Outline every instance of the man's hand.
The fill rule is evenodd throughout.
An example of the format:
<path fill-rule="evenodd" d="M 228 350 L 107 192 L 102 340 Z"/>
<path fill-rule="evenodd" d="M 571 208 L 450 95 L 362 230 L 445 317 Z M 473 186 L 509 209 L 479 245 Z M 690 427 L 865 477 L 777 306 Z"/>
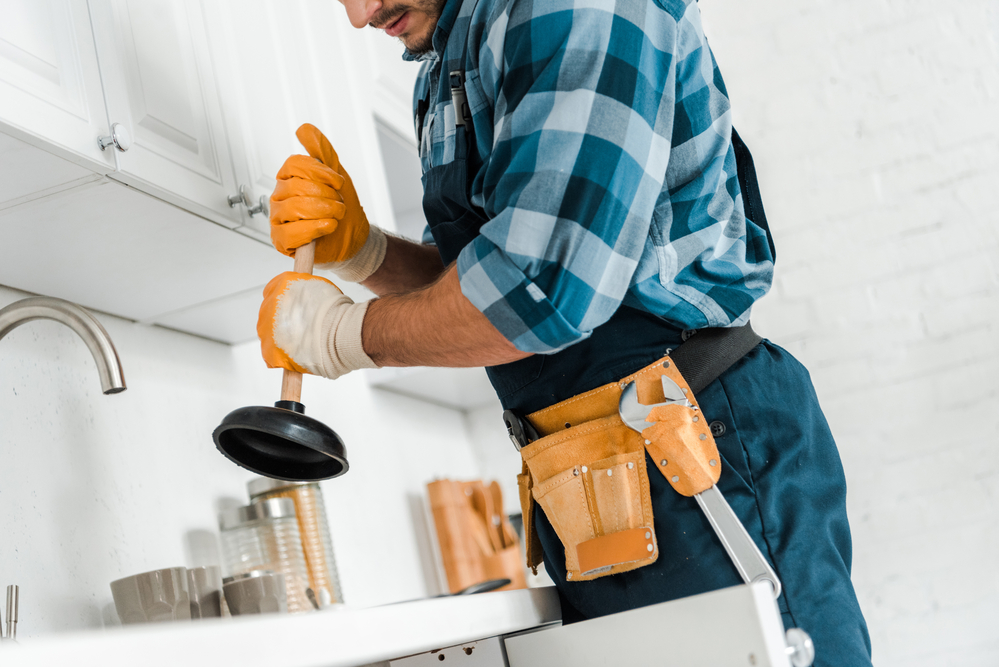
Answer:
<path fill-rule="evenodd" d="M 264 291 L 264 300 L 259 313 L 257 329 L 265 362 L 272 368 L 278 367 L 334 379 L 353 370 L 378 367 L 362 350 L 361 329 L 368 302 L 356 304 L 341 292 L 333 283 L 323 278 L 304 273 L 284 272 L 270 281 Z"/>
<path fill-rule="evenodd" d="M 386 242 L 384 234 L 376 227 L 369 225 L 351 179 L 341 164 L 335 150 L 323 134 L 311 124 L 303 124 L 295 134 L 310 156 L 294 155 L 288 158 L 277 174 L 277 185 L 271 199 L 271 235 L 273 244 L 282 253 L 293 256 L 295 249 L 316 240 L 316 266 L 334 271 L 343 279 L 358 282 L 365 279 L 379 267 L 384 259 Z"/>

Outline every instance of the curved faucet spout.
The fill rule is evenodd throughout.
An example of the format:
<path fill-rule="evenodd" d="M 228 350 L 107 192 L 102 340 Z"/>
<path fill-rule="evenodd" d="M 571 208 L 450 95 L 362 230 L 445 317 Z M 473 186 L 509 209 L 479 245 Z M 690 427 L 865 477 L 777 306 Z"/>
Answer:
<path fill-rule="evenodd" d="M 96 318 L 84 308 L 66 300 L 50 297 L 29 297 L 8 305 L 0 310 L 0 339 L 15 328 L 29 321 L 37 319 L 51 319 L 66 325 L 78 334 L 84 341 L 91 352 L 97 365 L 104 394 L 113 394 L 121 392 L 126 389 L 122 367 L 116 351 L 108 333 Z"/>

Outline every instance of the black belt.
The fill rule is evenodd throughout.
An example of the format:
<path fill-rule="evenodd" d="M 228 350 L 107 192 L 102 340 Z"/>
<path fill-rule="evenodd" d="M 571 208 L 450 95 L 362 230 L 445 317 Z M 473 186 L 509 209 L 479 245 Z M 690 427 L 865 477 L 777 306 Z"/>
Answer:
<path fill-rule="evenodd" d="M 740 327 L 703 329 L 692 332 L 686 340 L 669 354 L 681 374 L 695 394 L 706 387 L 763 340 L 752 328 L 750 322 Z"/>
<path fill-rule="evenodd" d="M 683 332 L 684 343 L 669 352 L 669 356 L 695 395 L 710 384 L 763 340 L 748 323 L 742 326 L 726 328 L 710 328 L 699 330 L 688 330 Z M 531 424 L 511 410 L 505 410 L 503 416 L 511 440 L 518 450 L 535 440 L 539 439 L 539 435 Z"/>

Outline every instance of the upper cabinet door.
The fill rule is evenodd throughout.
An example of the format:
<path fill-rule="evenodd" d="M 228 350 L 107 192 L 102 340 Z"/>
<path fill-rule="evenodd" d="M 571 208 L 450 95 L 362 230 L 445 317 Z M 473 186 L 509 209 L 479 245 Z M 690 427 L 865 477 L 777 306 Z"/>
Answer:
<path fill-rule="evenodd" d="M 249 187 L 255 205 L 261 196 L 268 199 L 274 188 L 276 174 L 289 155 L 306 153 L 295 137 L 295 130 L 304 122 L 313 123 L 327 136 L 353 180 L 370 221 L 390 230 L 394 227 L 375 128 L 370 90 L 365 86 L 368 68 L 364 58 L 356 60 L 358 48 L 363 49 L 363 33 L 351 28 L 339 3 L 315 0 L 204 0 L 209 35 L 218 75 L 220 95 L 238 182 Z M 269 241 L 269 221 L 266 213 L 244 218 L 243 232 Z"/>
<path fill-rule="evenodd" d="M 309 74 L 313 69 L 303 62 L 303 32 L 310 19 L 304 3 L 292 0 L 205 0 L 204 5 L 212 51 L 218 74 L 218 84 L 223 113 L 238 185 L 247 189 L 252 207 L 240 206 L 244 224 L 253 236 L 269 238 L 267 202 L 275 186 L 275 176 L 288 155 L 305 152 L 296 139 L 295 131 L 304 122 L 318 123 L 318 96 L 315 83 Z M 259 212 L 261 197 L 266 205 Z"/>
<path fill-rule="evenodd" d="M 126 152 L 116 152 L 119 170 L 114 177 L 229 227 L 241 224 L 240 210 L 230 207 L 227 198 L 237 192 L 223 122 L 201 6 L 197 0 L 90 0 L 94 31 L 106 93 L 109 121 L 122 124 L 131 135 L 132 145 Z"/>
<path fill-rule="evenodd" d="M 98 171 L 106 172 L 115 168 L 114 157 L 98 148 L 98 137 L 109 133 L 97 57 L 86 0 L 5 0 L 0 18 L 0 125 L 6 131 L 29 143 L 47 148 L 72 161 Z"/>

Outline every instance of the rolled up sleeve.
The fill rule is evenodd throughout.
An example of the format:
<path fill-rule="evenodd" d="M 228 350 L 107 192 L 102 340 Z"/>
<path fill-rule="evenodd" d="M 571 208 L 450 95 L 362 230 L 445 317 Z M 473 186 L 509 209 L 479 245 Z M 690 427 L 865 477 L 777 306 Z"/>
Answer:
<path fill-rule="evenodd" d="M 592 3 L 556 2 L 541 16 L 530 15 L 538 3 L 514 2 L 483 31 L 477 82 L 491 105 L 491 146 L 473 185 L 473 200 L 480 201 L 488 219 L 478 235 L 459 255 L 457 263 L 463 294 L 521 351 L 551 354 L 585 338 L 615 313 L 632 283 L 666 171 L 673 120 L 675 68 L 670 35 L 642 29 L 650 11 L 643 3 Z"/>

